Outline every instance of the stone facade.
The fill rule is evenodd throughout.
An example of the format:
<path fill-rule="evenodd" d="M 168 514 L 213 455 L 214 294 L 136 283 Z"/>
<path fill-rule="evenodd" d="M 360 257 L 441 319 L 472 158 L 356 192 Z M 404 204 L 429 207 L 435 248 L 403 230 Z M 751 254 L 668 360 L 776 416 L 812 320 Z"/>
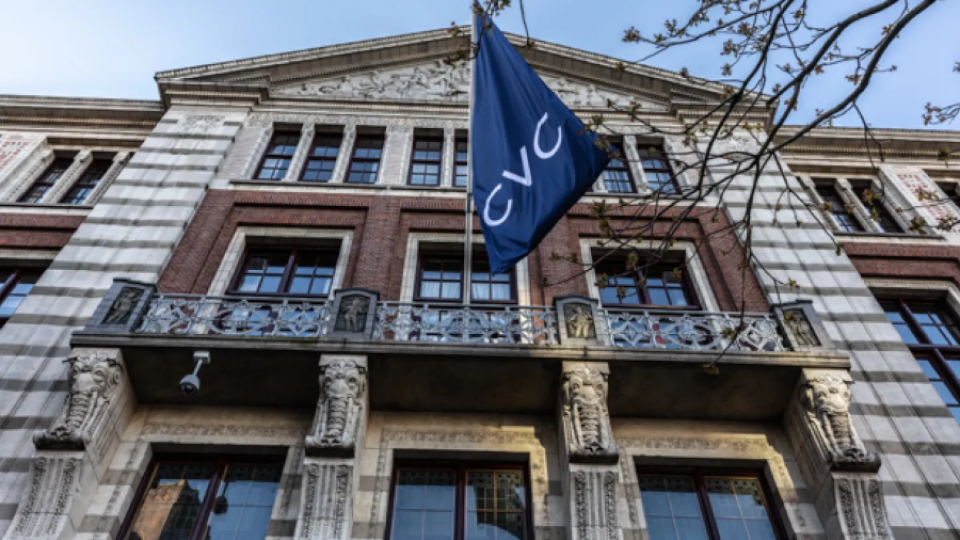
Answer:
<path fill-rule="evenodd" d="M 523 472 L 525 532 L 536 540 L 644 540 L 654 531 L 639 487 L 650 470 L 728 470 L 758 478 L 780 539 L 942 539 L 960 536 L 960 426 L 877 299 L 910 297 L 960 308 L 960 236 L 933 227 L 960 214 L 954 202 L 960 175 L 936 159 L 938 148 L 960 142 L 960 133 L 877 130 L 888 142 L 887 164 L 874 171 L 855 131 L 826 127 L 806 135 L 783 156 L 801 200 L 779 201 L 783 177 L 765 170 L 753 208 L 754 251 L 765 271 L 739 272 L 743 248 L 732 233 L 684 253 L 705 306 L 733 313 L 745 299 L 755 342 L 738 341 L 715 370 L 706 368 L 728 344 L 732 314 L 643 315 L 615 313 L 599 299 L 595 276 L 563 281 L 573 266 L 549 255 L 599 252 L 589 205 L 622 197 L 600 188 L 579 203 L 517 270 L 514 288 L 527 305 L 494 312 L 465 307 L 435 309 L 416 301 L 418 254 L 451 248 L 463 235 L 463 190 L 454 186 L 454 144 L 466 134 L 468 71 L 440 62 L 460 45 L 442 30 L 159 73 L 157 102 L 0 96 L 0 268 L 43 273 L 0 333 L 0 533 L 6 538 L 106 540 L 128 530 L 156 461 L 174 456 L 269 456 L 282 466 L 265 531 L 268 538 L 387 540 L 393 534 L 397 470 L 408 463 L 499 463 Z M 678 127 L 689 110 L 708 106 L 723 90 L 715 84 L 692 85 L 679 75 L 635 65 L 618 74 L 610 59 L 544 42 L 526 58 L 570 107 L 586 116 L 612 102 L 638 101 L 647 122 Z M 231 294 L 245 253 L 252 247 L 333 252 L 329 296 L 283 299 Z M 751 179 L 739 177 L 723 196 L 724 216 L 699 208 L 680 220 L 677 238 L 690 243 L 744 216 Z M 442 179 L 434 189 L 408 186 L 413 141 L 423 137 L 443 141 Z M 647 185 L 636 151 L 641 142 L 656 142 L 669 153 L 683 146 L 613 115 L 608 123 L 622 133 L 631 174 L 641 194 Z M 347 182 L 355 141 L 373 133 L 385 141 L 376 184 Z M 276 133 L 299 134 L 287 171 L 275 181 L 254 180 Z M 328 183 L 300 181 L 319 133 L 340 137 Z M 826 183 L 847 202 L 864 230 L 853 234 L 817 211 Z M 883 230 L 856 193 L 864 185 L 883 188 L 901 234 Z M 111 165 L 81 205 L 65 204 L 62 197 L 96 159 Z M 59 181 L 35 203 L 19 202 L 55 160 L 70 160 Z M 181 395 L 179 384 L 199 350 L 210 351 L 195 395 Z M 687 324 L 722 329 L 692 342 L 679 336 Z M 753 140 L 735 136 L 735 150 L 750 151 Z M 798 284 L 787 291 L 772 278 Z"/>

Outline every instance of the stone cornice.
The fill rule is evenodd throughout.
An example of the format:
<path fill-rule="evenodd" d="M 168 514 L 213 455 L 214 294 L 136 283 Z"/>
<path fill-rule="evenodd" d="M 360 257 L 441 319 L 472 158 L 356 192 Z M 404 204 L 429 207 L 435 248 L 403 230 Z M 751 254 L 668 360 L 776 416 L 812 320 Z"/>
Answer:
<path fill-rule="evenodd" d="M 945 149 L 956 151 L 960 149 L 960 131 L 888 129 L 871 129 L 872 138 L 881 143 L 885 158 L 917 160 L 936 162 L 941 151 Z M 783 152 L 786 157 L 822 156 L 827 158 L 880 159 L 876 146 L 872 143 L 868 154 L 864 139 L 864 131 L 860 128 L 844 128 L 830 127 L 813 129 L 795 142 L 786 147 Z M 799 130 L 801 126 L 785 126 L 775 139 L 779 141 L 786 140 Z"/>
<path fill-rule="evenodd" d="M 59 127 L 68 129 L 89 128 L 100 130 L 117 130 L 150 131 L 164 114 L 164 107 L 160 101 L 111 99 L 81 98 L 17 95 L 0 95 L 0 126 L 9 126 L 23 129 L 38 128 L 48 129 Z"/>

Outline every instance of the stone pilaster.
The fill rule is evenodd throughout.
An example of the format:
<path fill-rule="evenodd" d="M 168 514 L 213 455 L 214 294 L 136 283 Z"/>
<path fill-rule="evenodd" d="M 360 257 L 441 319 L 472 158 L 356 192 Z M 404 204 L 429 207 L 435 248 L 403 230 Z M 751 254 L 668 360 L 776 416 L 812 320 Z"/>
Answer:
<path fill-rule="evenodd" d="M 329 183 L 341 183 L 345 182 L 349 165 L 352 157 L 352 153 L 356 136 L 356 124 L 352 123 L 347 123 L 344 127 L 342 141 L 338 153 L 333 174 Z"/>
<path fill-rule="evenodd" d="M 613 439 L 607 404 L 609 365 L 601 363 L 564 362 L 558 403 L 562 480 L 566 502 L 568 540 L 619 540 L 622 536 L 617 513 L 618 488 L 620 473 L 618 465 L 619 452 Z"/>
<path fill-rule="evenodd" d="M 286 174 L 282 181 L 289 182 L 294 182 L 300 180 L 304 165 L 312 148 L 315 135 L 315 129 L 316 127 L 314 123 L 307 123 L 302 126 L 300 139 Z"/>
<path fill-rule="evenodd" d="M 240 176 L 241 179 L 253 179 L 254 176 L 266 150 L 272 138 L 274 129 L 272 124 L 263 129 L 257 140 L 253 150 L 248 157 Z"/>
<path fill-rule="evenodd" d="M 90 150 L 81 150 L 75 157 L 72 164 L 67 169 L 61 177 L 57 180 L 55 185 L 44 195 L 40 202 L 44 204 L 56 204 L 64 193 L 71 187 L 84 172 L 91 163 L 93 158 L 92 154 Z"/>
<path fill-rule="evenodd" d="M 945 233 L 935 228 L 942 223 L 960 223 L 960 210 L 922 168 L 913 166 L 884 164 L 879 167 L 881 180 L 893 189 L 897 190 L 902 198 L 906 203 L 904 214 L 906 219 L 921 218 L 926 222 L 927 226 L 926 230 L 941 234 L 958 235 L 956 226 L 951 233 Z"/>
<path fill-rule="evenodd" d="M 442 168 L 440 186 L 445 187 L 452 187 L 454 182 L 454 170 L 456 143 L 455 128 L 445 128 L 443 136 Z"/>
<path fill-rule="evenodd" d="M 368 410 L 367 375 L 367 360 L 365 356 L 349 355 L 322 355 L 320 362 L 320 395 L 313 425 L 305 441 L 305 454 L 300 513 L 294 538 L 306 540 L 347 540 L 351 538 L 353 513 L 351 506 L 359 485 L 359 471 L 356 461 L 357 449 L 362 447 L 366 431 Z"/>
<path fill-rule="evenodd" d="M 648 185 L 645 179 L 637 148 L 637 141 L 635 135 L 625 135 L 623 138 L 623 150 L 630 172 L 635 184 L 638 193 L 645 193 L 648 189 Z"/>
<path fill-rule="evenodd" d="M 882 464 L 877 454 L 867 451 L 852 422 L 850 412 L 852 379 L 848 371 L 805 369 L 786 417 L 787 430 L 804 475 L 813 495 L 816 507 L 828 539 L 859 540 L 876 540 L 893 538 L 888 524 L 877 472 Z"/>
<path fill-rule="evenodd" d="M 117 152 L 112 159 L 112 164 L 100 181 L 84 202 L 85 205 L 92 205 L 96 203 L 104 192 L 109 186 L 119 175 L 125 166 L 131 155 L 131 152 Z"/>
<path fill-rule="evenodd" d="M 46 540 L 74 538 L 91 499 L 102 481 L 110 458 L 119 443 L 119 436 L 133 408 L 132 397 L 120 351 L 116 349 L 75 349 L 69 358 L 68 393 L 65 405 L 49 429 L 34 434 L 34 443 L 37 449 L 31 461 L 28 485 L 10 528 L 6 532 L 4 539 L 42 539 Z"/>

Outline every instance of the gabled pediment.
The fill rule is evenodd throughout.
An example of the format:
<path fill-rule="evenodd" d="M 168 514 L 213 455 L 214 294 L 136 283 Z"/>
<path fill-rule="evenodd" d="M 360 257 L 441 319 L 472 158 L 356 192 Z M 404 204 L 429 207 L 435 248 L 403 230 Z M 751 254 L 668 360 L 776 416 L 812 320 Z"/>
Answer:
<path fill-rule="evenodd" d="M 317 78 L 299 82 L 276 85 L 270 89 L 270 95 L 278 97 L 319 98 L 341 100 L 438 102 L 456 104 L 465 104 L 469 102 L 470 80 L 470 69 L 464 66 L 456 66 L 437 61 L 386 69 L 376 69 L 351 73 L 336 77 Z M 569 106 L 575 109 L 608 108 L 611 103 L 620 107 L 630 106 L 631 102 L 640 104 L 644 111 L 666 111 L 668 103 L 658 102 L 592 82 L 557 74 L 545 73 L 541 71 L 540 75 L 546 84 Z"/>

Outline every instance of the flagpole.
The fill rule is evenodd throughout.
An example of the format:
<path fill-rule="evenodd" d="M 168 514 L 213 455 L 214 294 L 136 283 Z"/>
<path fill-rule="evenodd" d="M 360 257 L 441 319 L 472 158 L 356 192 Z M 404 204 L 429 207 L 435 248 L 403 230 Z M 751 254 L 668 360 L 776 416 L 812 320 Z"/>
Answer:
<path fill-rule="evenodd" d="M 477 16 L 471 6 L 471 24 L 470 41 L 471 45 L 469 49 L 470 61 L 470 85 L 468 113 L 467 181 L 465 207 L 465 229 L 464 254 L 463 293 L 462 297 L 465 304 L 469 304 L 471 299 L 472 264 L 473 208 L 472 188 L 473 184 L 473 149 L 474 143 L 472 129 L 472 124 L 474 109 L 474 100 L 476 81 L 475 71 L 476 55 L 479 51 L 475 49 L 474 45 L 478 40 Z"/>

